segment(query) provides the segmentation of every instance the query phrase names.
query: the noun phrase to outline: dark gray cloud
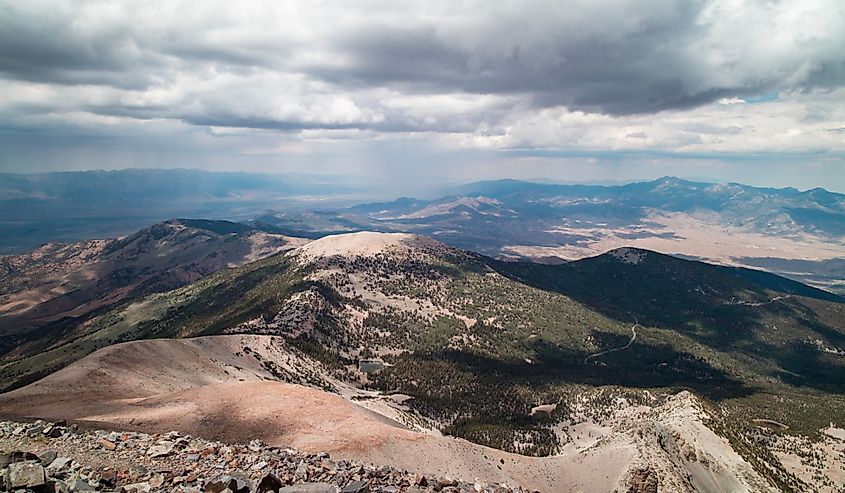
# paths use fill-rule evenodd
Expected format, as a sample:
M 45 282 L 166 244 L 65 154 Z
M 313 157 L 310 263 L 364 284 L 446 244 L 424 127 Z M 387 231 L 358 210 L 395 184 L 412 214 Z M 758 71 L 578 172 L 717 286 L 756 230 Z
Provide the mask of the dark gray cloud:
M 763 15 L 778 16 L 778 6 L 787 3 L 759 4 L 759 8 L 722 12 L 726 16 L 736 16 L 742 20 L 707 16 L 715 1 L 638 2 L 632 15 L 621 16 L 612 10 L 632 11 L 630 2 L 603 2 L 593 16 L 574 26 L 564 2 L 554 9 L 548 4 L 532 9 L 530 5 L 514 19 L 494 19 L 467 39 L 461 35 L 461 24 L 444 29 L 434 21 L 411 29 L 392 26 L 366 26 L 338 35 L 332 46 L 351 61 L 339 67 L 309 66 L 308 72 L 338 85 L 399 85 L 408 90 L 437 91 L 461 91 L 482 94 L 524 94 L 537 107 L 564 105 L 573 110 L 614 114 L 652 113 L 668 109 L 691 108 L 737 94 L 757 94 L 786 89 L 808 91 L 817 88 L 837 88 L 845 84 L 845 51 L 834 41 L 804 25 L 805 31 L 787 32 L 791 26 L 768 26 L 788 30 L 777 34 L 790 39 L 794 47 L 766 46 L 767 40 L 756 36 L 769 33 L 760 27 L 770 21 Z M 828 23 L 822 16 L 838 16 L 837 26 L 845 28 L 845 13 L 842 6 L 828 3 L 829 10 L 808 8 L 803 16 L 818 16 L 819 27 Z M 733 21 L 736 32 L 722 29 L 722 21 Z M 757 31 L 750 37 L 745 30 Z
M 644 3 L 620 0 L 605 2 L 528 2 L 508 9 L 467 4 L 466 8 L 435 8 L 429 13 L 425 2 L 382 8 L 382 15 L 367 15 L 367 6 L 339 3 L 335 17 L 316 11 L 299 19 L 279 18 L 277 29 L 265 27 L 252 32 L 250 23 L 269 13 L 248 4 L 240 16 L 213 15 L 216 5 L 195 4 L 193 9 L 163 9 L 159 17 L 141 16 L 138 8 L 101 5 L 106 14 L 98 15 L 96 5 L 87 3 L 81 13 L 65 2 L 44 10 L 24 4 L 5 4 L 0 11 L 0 72 L 15 79 L 68 84 L 102 84 L 131 90 L 172 83 L 184 72 L 244 73 L 252 67 L 301 75 L 346 89 L 385 87 L 413 93 L 466 92 L 476 94 L 518 95 L 535 107 L 565 106 L 573 110 L 625 115 L 695 107 L 728 96 L 786 90 L 806 91 L 841 87 L 845 81 L 845 36 L 833 30 L 845 26 L 845 9 L 840 2 L 811 2 L 795 14 L 795 22 L 775 22 L 794 9 L 793 2 L 747 2 L 722 5 L 717 1 L 668 0 Z M 785 42 L 767 47 L 769 29 L 776 29 Z M 301 22 L 299 32 L 287 31 Z
M 306 68 L 310 74 L 339 85 L 400 85 L 404 90 L 433 92 L 448 91 L 524 95 L 534 106 L 545 107 L 563 105 L 575 110 L 620 114 L 645 113 L 700 105 L 739 91 L 759 91 L 760 87 L 717 86 L 698 89 L 689 87 L 685 80 L 698 75 L 689 73 L 687 47 L 701 29 L 695 23 L 699 9 L 679 2 L 670 16 L 660 15 L 653 19 L 644 11 L 639 19 L 622 20 L 636 25 L 617 27 L 622 35 L 605 36 L 608 27 L 597 17 L 595 31 L 588 24 L 574 29 L 564 17 L 559 24 L 540 21 L 546 15 L 565 15 L 565 12 L 546 13 L 541 9 L 523 19 L 504 20 L 463 43 L 457 39 L 459 33 L 444 32 L 433 24 L 412 29 L 364 26 L 353 32 L 340 34 L 332 46 L 351 60 L 340 67 L 311 66 Z M 514 41 L 490 50 L 487 45 L 499 42 L 496 38 Z M 530 33 L 534 23 L 542 25 L 543 29 Z
M 329 163 L 359 151 L 358 161 L 398 155 L 388 143 L 412 141 L 417 151 L 426 148 L 452 153 L 466 151 L 551 150 L 574 156 L 600 155 L 606 151 L 735 156 L 745 152 L 841 153 L 845 147 L 838 131 L 845 114 L 845 3 L 838 0 L 653 0 L 592 0 L 499 2 L 398 0 L 390 3 L 364 0 L 323 3 L 244 1 L 167 2 L 38 0 L 0 2 L 0 130 L 6 146 L 3 164 L 38 159 L 60 162 L 59 150 L 82 146 L 76 162 L 96 156 L 97 143 L 134 164 L 155 154 L 146 148 L 175 149 L 180 160 L 199 144 L 219 155 L 269 156 L 275 153 L 317 153 Z M 179 129 L 173 136 L 158 131 L 162 128 Z M 55 149 L 56 155 L 45 157 L 45 149 Z
M 27 11 L 24 4 L 2 4 L 0 8 L 0 72 L 7 77 L 25 81 L 70 84 L 108 85 L 127 88 L 142 88 L 148 85 L 152 79 L 141 68 L 148 70 L 160 65 L 160 58 L 156 53 L 140 51 L 135 40 L 122 24 L 110 26 L 91 37 L 74 26 L 72 9 L 66 7 L 44 12 Z

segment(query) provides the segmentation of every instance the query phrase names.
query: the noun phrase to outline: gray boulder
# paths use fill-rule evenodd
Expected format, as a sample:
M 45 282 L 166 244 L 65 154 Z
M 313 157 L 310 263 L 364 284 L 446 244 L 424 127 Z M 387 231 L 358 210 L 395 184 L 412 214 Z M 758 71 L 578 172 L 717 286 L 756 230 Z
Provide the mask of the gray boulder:
M 80 478 L 78 478 L 72 481 L 71 480 L 69 487 L 70 491 L 74 492 L 78 492 L 95 491 L 95 487 L 86 481 Z
M 57 452 L 50 450 L 52 451 L 47 451 L 41 454 L 39 457 L 41 464 L 45 466 L 51 464 L 58 456 Z
M 47 471 L 53 472 L 62 470 L 68 467 L 73 460 L 73 459 L 66 457 L 56 457 L 47 467 Z
M 282 488 L 283 484 L 279 478 L 273 474 L 269 473 L 263 477 L 260 481 L 257 486 L 257 493 L 261 493 L 276 492 L 281 488 Z
M 340 493 L 369 493 L 369 487 L 366 481 L 354 481 L 344 486 Z
M 149 448 L 147 454 L 150 458 L 164 457 L 172 454 L 174 448 L 172 443 L 167 442 L 163 442 L 154 445 Z
M 136 483 L 125 485 L 119 488 L 117 492 L 130 493 L 149 493 L 153 490 L 150 484 L 146 482 L 142 482 L 140 483 Z
M 41 465 L 34 462 L 18 462 L 8 465 L 6 483 L 9 490 L 29 488 L 35 488 L 46 484 L 46 477 L 44 469 Z

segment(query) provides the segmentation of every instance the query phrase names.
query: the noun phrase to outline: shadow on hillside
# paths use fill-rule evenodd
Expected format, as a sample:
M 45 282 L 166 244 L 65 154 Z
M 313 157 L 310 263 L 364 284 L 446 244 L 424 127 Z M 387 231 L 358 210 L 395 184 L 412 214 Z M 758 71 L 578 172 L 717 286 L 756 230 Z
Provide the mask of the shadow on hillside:
M 690 389 L 713 400 L 718 400 L 742 397 L 755 393 L 757 389 L 745 385 L 702 359 L 688 353 L 675 351 L 669 346 L 646 344 L 636 341 L 628 348 L 585 361 L 589 353 L 571 350 L 539 339 L 532 344 L 536 357 L 530 364 L 521 360 L 504 360 L 468 351 L 450 350 L 427 354 L 405 355 L 398 357 L 390 371 L 398 381 L 418 381 L 423 387 L 430 386 L 432 396 L 440 393 L 439 387 L 453 389 L 452 382 L 472 382 L 466 388 L 517 385 L 538 389 L 559 384 L 583 384 L 595 386 L 611 385 L 634 388 Z M 625 346 L 630 338 L 602 332 L 598 335 L 600 346 L 609 348 Z
M 802 344 L 783 348 L 774 348 L 773 353 L 778 364 L 771 374 L 785 383 L 794 387 L 808 387 L 828 393 L 845 394 L 845 366 L 841 361 L 843 356 L 834 354 L 827 354 L 810 344 Z
M 809 346 L 797 348 L 784 344 L 770 344 L 767 337 L 759 336 L 774 330 L 769 317 L 778 317 L 777 329 L 783 337 L 806 338 L 808 332 L 836 347 L 845 347 L 845 334 L 843 330 L 824 323 L 813 308 L 797 297 L 759 306 L 724 304 L 733 297 L 755 297 L 763 304 L 771 299 L 771 292 L 728 275 L 722 267 L 693 263 L 689 265 L 677 263 L 685 261 L 660 255 L 661 262 L 644 270 L 597 258 L 560 266 L 494 263 L 496 270 L 515 281 L 535 288 L 562 294 L 608 317 L 627 325 L 637 320 L 641 325 L 677 331 L 722 353 L 741 352 L 752 356 L 760 363 L 753 370 L 762 375 L 773 376 L 792 386 L 804 386 L 830 392 L 845 393 L 845 370 L 831 364 L 820 350 Z M 608 363 L 624 358 L 651 358 L 647 364 L 653 364 L 670 347 L 656 353 L 628 351 L 610 354 L 604 361 Z M 685 362 L 686 371 L 706 376 L 713 373 L 703 370 L 698 363 Z M 661 381 L 669 377 L 649 368 L 649 378 Z M 622 380 L 641 377 L 619 375 Z
M 728 339 L 742 337 L 747 331 L 742 329 L 757 322 L 761 307 L 767 310 L 777 308 L 781 303 L 767 304 L 772 298 L 772 292 L 796 295 L 834 303 L 842 303 L 843 299 L 833 294 L 763 271 L 721 266 L 686 260 L 646 250 L 643 262 L 631 263 L 621 262 L 607 254 L 560 265 L 544 265 L 525 262 L 518 263 L 495 261 L 488 262 L 489 266 L 510 279 L 535 288 L 562 294 L 620 320 L 628 321 L 632 314 L 638 316 L 640 322 L 651 326 L 678 329 L 693 329 L 698 325 L 711 329 L 718 329 L 719 336 Z M 731 304 L 735 299 L 761 303 L 759 307 Z
M 738 296 L 742 287 L 721 274 L 708 280 L 694 271 L 686 272 L 672 263 L 685 261 L 669 257 L 668 266 L 640 269 L 598 256 L 574 263 L 552 266 L 524 263 L 497 262 L 491 265 L 501 274 L 527 286 L 564 295 L 606 316 L 628 325 L 636 319 L 641 325 L 676 330 L 714 348 L 727 347 L 752 337 L 754 327 L 759 325 L 758 312 L 748 306 L 722 304 L 733 296 Z M 716 284 L 720 293 L 703 295 L 694 288 L 700 285 L 709 288 Z

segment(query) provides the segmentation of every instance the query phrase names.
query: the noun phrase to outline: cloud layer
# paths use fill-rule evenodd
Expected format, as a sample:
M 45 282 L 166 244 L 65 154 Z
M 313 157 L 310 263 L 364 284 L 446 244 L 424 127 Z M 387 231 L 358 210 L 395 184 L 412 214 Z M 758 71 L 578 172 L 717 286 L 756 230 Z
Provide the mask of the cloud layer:
M 52 146 L 95 157 L 97 149 L 122 148 L 130 160 L 140 159 L 132 150 L 149 144 L 174 149 L 170 161 L 189 153 L 226 152 L 232 156 L 274 153 L 284 156 L 329 152 L 329 142 L 348 150 L 350 141 L 408 140 L 451 152 L 467 150 L 650 151 L 677 153 L 812 153 L 839 156 L 845 151 L 841 129 L 845 116 L 845 4 L 836 0 L 777 1 L 721 0 L 466 2 L 258 2 L 140 2 L 130 1 L 0 2 L 0 142 L 12 150 L 0 157 L 0 166 L 26 168 Z

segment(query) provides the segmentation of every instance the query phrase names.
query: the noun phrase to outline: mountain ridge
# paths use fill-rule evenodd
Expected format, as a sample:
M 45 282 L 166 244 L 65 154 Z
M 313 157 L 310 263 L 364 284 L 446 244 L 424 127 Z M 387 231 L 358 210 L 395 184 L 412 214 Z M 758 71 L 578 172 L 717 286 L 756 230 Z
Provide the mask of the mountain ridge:
M 789 485 L 806 490 L 813 481 L 773 458 L 774 452 L 790 454 L 785 442 L 794 438 L 824 444 L 822 429 L 845 416 L 844 369 L 837 352 L 845 347 L 845 330 L 841 325 L 844 303 L 802 296 L 826 296 L 813 289 L 788 295 L 773 290 L 769 276 L 744 278 L 730 269 L 629 248 L 558 266 L 503 262 L 417 235 L 364 232 L 322 238 L 286 252 L 208 275 L 193 283 L 127 303 L 91 319 L 78 338 L 44 352 L 1 364 L 0 376 L 20 386 L 59 367 L 79 368 L 74 361 L 100 348 L 112 352 L 154 343 L 162 346 L 233 341 L 211 356 L 223 369 L 201 371 L 212 359 L 167 366 L 189 373 L 170 382 L 199 382 L 180 395 L 183 403 L 216 390 L 203 384 L 211 375 L 237 379 L 241 368 L 254 368 L 259 378 L 311 387 L 337 395 L 402 423 L 417 433 L 449 435 L 466 441 L 465 455 L 477 445 L 551 461 L 585 457 L 588 449 L 604 454 L 625 446 L 634 453 L 614 466 L 616 480 L 627 482 L 638 464 L 652 464 L 664 485 L 676 484 L 679 491 L 701 489 L 705 475 L 689 484 L 683 479 L 703 465 L 733 449 L 761 479 L 743 480 L 734 466 L 725 466 L 731 475 L 716 482 Z M 703 460 L 692 465 L 674 453 L 660 452 L 635 436 L 660 436 L 659 428 L 638 428 L 631 415 L 662 420 L 691 408 L 670 403 L 683 401 L 686 390 L 705 414 L 699 431 L 683 440 L 697 443 L 703 433 L 722 444 L 713 450 L 690 445 Z M 761 432 L 754 419 L 782 423 L 789 433 L 771 436 L 771 444 L 749 446 Z M 49 378 L 0 397 L 1 412 L 14 396 L 41 395 Z M 167 392 L 149 402 L 169 405 Z M 154 358 L 142 357 L 138 365 L 156 364 Z M 138 340 L 130 346 L 113 344 Z
M 218 270 L 232 267 L 278 253 L 301 243 L 298 239 L 266 233 L 241 224 L 221 221 L 175 219 L 157 224 L 121 238 L 66 244 L 56 243 L 47 245 L 23 255 L 0 257 L 0 348 L 2 355 L 25 348 L 26 334 L 34 330 L 40 331 L 46 341 L 61 340 L 92 316 L 118 305 L 154 293 L 167 291 L 199 279 Z

